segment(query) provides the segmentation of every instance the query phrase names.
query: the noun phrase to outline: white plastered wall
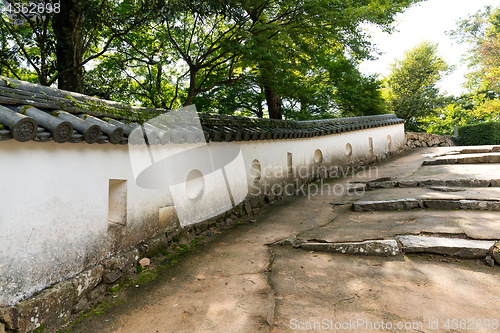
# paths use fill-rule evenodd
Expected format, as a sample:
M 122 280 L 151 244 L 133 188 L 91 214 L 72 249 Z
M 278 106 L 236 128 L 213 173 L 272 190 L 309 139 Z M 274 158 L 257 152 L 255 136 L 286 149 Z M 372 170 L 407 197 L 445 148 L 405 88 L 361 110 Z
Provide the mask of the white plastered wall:
M 282 184 L 291 180 L 287 176 L 288 169 L 288 153 L 292 153 L 292 162 L 293 172 L 291 176 L 302 178 L 307 178 L 307 171 L 327 170 L 359 160 L 381 155 L 389 151 L 395 151 L 402 148 L 404 144 L 404 124 L 388 126 L 318 137 L 289 140 L 253 142 L 252 141 L 239 143 L 244 156 L 247 169 L 247 178 L 250 186 L 264 191 L 275 184 Z M 251 165 L 254 160 L 259 161 L 261 168 L 261 176 L 259 182 L 254 182 L 251 176 Z M 315 162 L 314 155 L 317 149 L 321 151 L 322 161 L 319 165 Z M 351 147 L 351 155 L 346 154 L 346 147 L 349 143 Z M 372 138 L 373 151 L 370 151 L 369 138 Z M 388 145 L 388 136 L 390 136 L 391 146 Z M 284 174 L 285 177 L 278 177 Z
M 58 281 L 68 278 L 107 257 L 116 251 L 116 245 L 109 235 L 108 213 L 110 180 L 126 181 L 126 226 L 129 236 L 119 246 L 132 246 L 158 232 L 158 217 L 162 208 L 173 205 L 172 197 L 168 189 L 154 190 L 140 188 L 135 183 L 131 168 L 127 146 L 88 144 L 20 142 L 10 140 L 0 142 L 0 254 L 0 306 L 14 303 Z M 404 144 L 404 126 L 396 125 L 305 139 L 238 142 L 243 156 L 248 182 L 252 185 L 251 170 L 252 161 L 258 160 L 261 166 L 262 175 L 257 187 L 265 183 L 282 183 L 287 177 L 287 153 L 292 153 L 293 168 L 310 168 L 315 165 L 314 154 L 317 149 L 321 150 L 323 157 L 322 166 L 340 165 L 370 157 L 369 138 L 373 138 L 373 155 L 380 155 L 388 151 L 387 136 L 391 135 L 391 150 L 400 149 Z M 345 148 L 348 143 L 352 146 L 352 156 L 346 155 Z M 284 169 L 284 177 L 270 175 Z
M 0 229 L 0 305 L 12 304 L 21 298 L 59 280 L 67 278 L 110 255 L 116 245 L 108 236 L 108 205 L 110 180 L 125 180 L 127 185 L 126 226 L 137 238 L 129 241 L 138 241 L 152 234 L 160 207 L 172 205 L 169 190 L 148 190 L 137 187 L 131 174 L 127 146 L 88 144 L 19 142 L 10 140 L 0 142 Z

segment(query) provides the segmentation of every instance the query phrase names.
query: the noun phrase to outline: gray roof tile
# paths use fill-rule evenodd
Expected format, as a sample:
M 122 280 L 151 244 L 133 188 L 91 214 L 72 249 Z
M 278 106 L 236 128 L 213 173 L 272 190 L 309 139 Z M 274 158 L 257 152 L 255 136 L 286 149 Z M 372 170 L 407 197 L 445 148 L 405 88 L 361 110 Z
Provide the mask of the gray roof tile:
M 405 123 L 393 114 L 305 121 L 294 121 L 199 113 L 204 137 L 199 137 L 194 127 L 185 124 L 181 127 L 157 120 L 153 126 L 138 127 L 138 122 L 154 118 L 168 110 L 139 107 L 103 100 L 97 98 L 0 76 L 0 140 L 8 140 L 13 138 L 20 142 L 32 140 L 42 142 L 50 141 L 78 143 L 82 142 L 103 144 L 110 142 L 114 144 L 141 143 L 144 134 L 150 144 L 165 144 L 169 142 L 178 143 L 208 141 L 230 141 L 275 140 L 315 137 L 364 129 Z

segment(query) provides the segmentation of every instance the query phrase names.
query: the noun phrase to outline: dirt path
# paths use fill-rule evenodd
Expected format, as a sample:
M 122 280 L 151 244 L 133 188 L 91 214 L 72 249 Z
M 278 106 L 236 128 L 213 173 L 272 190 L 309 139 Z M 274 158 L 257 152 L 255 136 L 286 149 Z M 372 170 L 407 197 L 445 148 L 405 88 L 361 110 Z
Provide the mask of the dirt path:
M 494 332 L 500 329 L 500 310 L 497 305 L 500 300 L 500 271 L 498 267 L 490 268 L 479 262 L 459 260 L 430 255 L 392 258 L 368 257 L 298 251 L 290 247 L 278 247 L 274 249 L 276 258 L 274 264 L 272 281 L 276 291 L 277 305 L 273 332 L 316 331 L 322 330 L 300 330 L 300 328 L 314 327 L 315 322 L 323 329 L 327 328 L 331 332 L 470 332 Z M 484 328 L 489 322 L 490 329 Z
M 261 215 L 255 218 L 255 223 L 248 221 L 232 226 L 204 239 L 197 252 L 178 263 L 175 267 L 161 271 L 153 281 L 124 291 L 119 297 L 127 302 L 108 309 L 104 314 L 92 317 L 72 326 L 72 332 L 244 332 L 269 331 L 273 320 L 275 302 L 274 292 L 269 283 L 268 276 L 271 254 L 268 244 L 326 224 L 334 218 L 331 206 L 325 197 L 311 200 L 296 196 L 287 198 L 271 206 Z

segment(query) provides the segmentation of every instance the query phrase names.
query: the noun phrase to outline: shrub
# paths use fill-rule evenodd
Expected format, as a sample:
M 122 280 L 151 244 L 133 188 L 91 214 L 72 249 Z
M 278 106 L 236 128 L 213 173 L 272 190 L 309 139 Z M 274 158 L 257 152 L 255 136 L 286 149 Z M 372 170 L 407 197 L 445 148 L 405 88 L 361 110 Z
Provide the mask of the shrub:
M 489 145 L 500 144 L 500 122 L 487 122 L 473 125 L 468 125 L 458 128 L 458 135 L 460 139 L 460 144 L 465 145 Z

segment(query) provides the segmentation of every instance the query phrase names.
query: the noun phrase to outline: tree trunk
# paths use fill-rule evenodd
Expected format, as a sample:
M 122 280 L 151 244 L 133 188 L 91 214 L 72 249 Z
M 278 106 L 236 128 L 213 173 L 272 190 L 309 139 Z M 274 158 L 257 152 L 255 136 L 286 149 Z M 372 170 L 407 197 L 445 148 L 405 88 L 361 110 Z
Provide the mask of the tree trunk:
M 280 98 L 275 92 L 273 88 L 269 86 L 264 86 L 264 89 L 266 100 L 268 107 L 269 118 L 272 119 L 282 119 L 281 107 Z
M 258 107 L 257 105 L 256 116 L 259 118 L 263 118 L 263 110 L 262 105 L 259 101 Z
M 264 114 L 263 109 L 263 101 L 264 99 L 262 95 L 263 91 L 263 87 L 261 86 L 259 86 L 260 90 L 259 94 L 257 96 L 257 109 L 256 114 L 258 118 L 263 118 Z
M 190 73 L 190 80 L 187 97 L 185 102 L 183 106 L 187 106 L 191 105 L 194 98 L 197 94 L 196 89 L 196 80 L 198 69 L 197 69 L 193 66 L 191 66 Z
M 83 58 L 83 15 L 84 1 L 78 0 L 66 0 L 61 2 L 60 12 L 54 15 L 52 26 L 57 42 L 56 46 L 57 68 L 59 72 L 66 70 L 58 79 L 58 87 L 65 90 L 83 93 L 83 69 L 81 65 Z M 75 66 L 75 69 L 67 70 Z
M 166 109 L 168 108 L 164 97 L 163 92 L 161 85 L 162 81 L 162 64 L 160 60 L 157 65 L 157 72 L 156 85 L 156 89 L 160 99 L 161 104 L 161 108 Z

